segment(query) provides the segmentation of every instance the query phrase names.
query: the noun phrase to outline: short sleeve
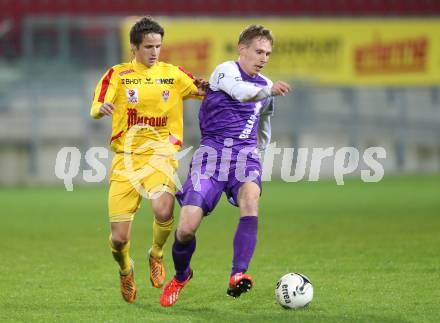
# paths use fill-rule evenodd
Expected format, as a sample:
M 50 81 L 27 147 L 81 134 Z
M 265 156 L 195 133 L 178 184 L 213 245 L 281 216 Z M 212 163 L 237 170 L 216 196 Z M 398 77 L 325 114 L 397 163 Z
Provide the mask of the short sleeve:
M 99 109 L 103 103 L 107 102 L 114 103 L 117 88 L 118 80 L 116 75 L 114 72 L 114 68 L 110 68 L 102 77 L 98 83 L 95 89 L 93 101 L 91 109 L 90 114 L 93 118 L 98 118 L 102 116 L 99 113 Z
M 197 88 L 194 84 L 194 82 L 192 74 L 180 67 L 178 67 L 178 79 L 179 93 L 180 91 L 182 97 L 186 97 L 192 94 L 196 94 L 198 93 L 198 89 Z

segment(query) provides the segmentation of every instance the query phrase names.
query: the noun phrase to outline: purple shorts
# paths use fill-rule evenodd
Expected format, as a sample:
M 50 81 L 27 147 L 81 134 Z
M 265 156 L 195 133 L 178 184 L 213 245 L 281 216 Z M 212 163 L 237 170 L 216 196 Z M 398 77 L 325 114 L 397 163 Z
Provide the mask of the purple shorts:
M 248 155 L 233 153 L 229 156 L 221 156 L 221 151 L 205 146 L 201 146 L 195 153 L 192 159 L 188 176 L 181 190 L 176 193 L 177 200 L 181 206 L 190 205 L 198 206 L 203 209 L 204 215 L 208 215 L 215 207 L 224 191 L 229 202 L 234 206 L 238 206 L 238 193 L 241 186 L 247 182 L 254 182 L 259 186 L 261 192 L 261 175 L 262 171 L 259 157 L 250 151 Z M 210 154 L 201 152 L 200 150 L 205 148 L 210 150 Z M 218 153 L 216 156 L 214 150 Z

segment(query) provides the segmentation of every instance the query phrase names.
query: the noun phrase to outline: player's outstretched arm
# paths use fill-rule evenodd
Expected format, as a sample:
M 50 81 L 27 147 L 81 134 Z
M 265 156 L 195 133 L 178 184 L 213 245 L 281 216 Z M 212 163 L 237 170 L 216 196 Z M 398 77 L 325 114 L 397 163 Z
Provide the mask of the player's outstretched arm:
M 206 95 L 209 85 L 208 81 L 202 78 L 196 78 L 195 76 L 193 83 L 194 86 L 192 92 L 188 95 L 182 98 L 185 99 L 192 99 L 203 100 L 203 99 Z
M 228 94 L 233 98 L 241 102 L 255 102 L 260 101 L 270 96 L 286 95 L 292 89 L 288 83 L 282 81 L 278 81 L 271 85 L 268 85 L 262 88 L 258 88 L 252 83 L 244 81 L 237 66 L 234 62 L 226 62 L 219 65 L 213 73 L 209 81 L 210 88 L 215 91 L 221 90 Z
M 271 86 L 267 86 L 260 89 L 254 96 L 247 100 L 245 101 L 259 101 L 264 99 L 270 96 L 284 96 L 291 91 L 291 87 L 288 83 L 281 81 L 277 81 Z

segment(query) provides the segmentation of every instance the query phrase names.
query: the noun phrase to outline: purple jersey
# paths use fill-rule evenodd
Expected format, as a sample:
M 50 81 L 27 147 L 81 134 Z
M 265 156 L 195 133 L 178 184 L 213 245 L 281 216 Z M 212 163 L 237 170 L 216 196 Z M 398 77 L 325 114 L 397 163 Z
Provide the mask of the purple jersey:
M 264 149 L 270 139 L 270 125 L 268 121 L 273 113 L 273 100 L 269 97 L 272 82 L 260 74 L 254 77 L 250 77 L 242 70 L 237 62 L 228 61 L 218 66 L 210 78 L 210 88 L 202 103 L 199 114 L 201 134 L 201 145 L 192 158 L 188 177 L 182 188 L 175 196 L 181 205 L 193 205 L 201 207 L 207 216 L 216 206 L 223 192 L 227 195 L 229 202 L 236 206 L 238 205 L 238 193 L 242 184 L 246 182 L 255 182 L 261 189 L 261 166 L 258 154 L 256 154 L 258 136 Z M 262 128 L 260 124 L 260 113 L 263 117 L 262 120 L 266 120 Z
M 221 82 L 228 82 L 228 78 L 233 80 L 231 83 L 236 82 L 246 83 L 255 87 L 255 91 L 259 91 L 263 87 L 271 86 L 271 81 L 260 75 L 251 77 L 244 72 L 237 62 L 226 62 L 218 67 L 211 77 L 210 82 L 210 88 L 200 108 L 199 116 L 201 135 L 201 144 L 209 146 L 218 146 L 222 147 L 226 138 L 232 138 L 234 142 L 234 147 L 250 146 L 257 147 L 257 131 L 261 108 L 265 105 L 268 98 L 257 102 L 241 102 L 222 90 Z M 230 87 L 234 87 L 233 83 Z

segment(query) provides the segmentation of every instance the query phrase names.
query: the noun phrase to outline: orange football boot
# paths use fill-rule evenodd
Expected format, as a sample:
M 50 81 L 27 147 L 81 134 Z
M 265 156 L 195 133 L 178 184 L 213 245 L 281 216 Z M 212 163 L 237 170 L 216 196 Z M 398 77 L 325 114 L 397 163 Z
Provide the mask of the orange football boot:
M 157 258 L 151 255 L 151 252 L 149 255 L 149 261 L 150 279 L 152 286 L 156 288 L 160 288 L 163 286 L 165 279 L 165 269 L 163 261 L 163 258 Z
M 132 262 L 131 269 L 129 273 L 125 275 L 120 274 L 120 286 L 121 294 L 123 298 L 126 302 L 131 303 L 135 300 L 136 296 L 136 285 L 134 279 L 134 264 L 132 260 Z
M 192 269 L 187 279 L 183 282 L 179 282 L 175 277 L 169 282 L 163 290 L 160 299 L 160 303 L 162 306 L 167 307 L 174 305 L 177 301 L 180 293 L 183 288 L 189 281 L 192 278 L 193 274 Z

